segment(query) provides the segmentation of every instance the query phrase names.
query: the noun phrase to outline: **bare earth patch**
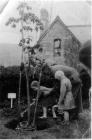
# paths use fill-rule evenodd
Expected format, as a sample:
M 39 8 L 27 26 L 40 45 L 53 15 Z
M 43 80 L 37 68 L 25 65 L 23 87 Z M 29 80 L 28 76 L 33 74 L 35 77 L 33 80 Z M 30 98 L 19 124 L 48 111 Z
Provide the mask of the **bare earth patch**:
M 54 120 L 51 118 L 49 118 L 49 122 L 50 120 L 52 125 L 53 124 L 50 128 L 42 130 L 32 131 L 18 131 L 6 128 L 4 124 L 5 124 L 9 121 L 13 119 L 14 118 L 8 118 L 2 117 L 0 114 L 0 139 L 53 139 L 70 138 L 89 138 L 91 137 L 90 132 L 90 122 L 91 118 L 90 116 L 91 114 L 89 110 L 87 109 L 83 111 L 84 112 L 80 114 L 79 119 L 78 121 L 75 120 L 69 123 L 71 124 L 67 125 L 62 125 L 62 124 L 59 120 L 58 122 Z

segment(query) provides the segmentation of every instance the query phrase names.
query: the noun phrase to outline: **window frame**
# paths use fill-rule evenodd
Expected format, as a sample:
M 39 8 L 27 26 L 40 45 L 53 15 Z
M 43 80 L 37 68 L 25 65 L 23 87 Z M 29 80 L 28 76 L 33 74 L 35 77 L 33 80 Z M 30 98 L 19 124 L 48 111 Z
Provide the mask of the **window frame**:
M 59 56 L 61 56 L 61 41 L 63 41 L 59 38 L 55 38 L 57 39 L 54 39 L 54 43 L 53 52 L 54 57 Z M 59 46 L 57 47 L 55 47 L 55 42 L 58 41 L 59 41 Z M 56 51 L 57 51 L 57 52 L 56 53 Z

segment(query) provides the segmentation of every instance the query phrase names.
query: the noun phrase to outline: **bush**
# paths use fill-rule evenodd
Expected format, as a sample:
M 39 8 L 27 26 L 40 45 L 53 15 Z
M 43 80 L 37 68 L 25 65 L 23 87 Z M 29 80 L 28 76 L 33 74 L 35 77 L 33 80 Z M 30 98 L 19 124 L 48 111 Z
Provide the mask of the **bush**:
M 10 92 L 14 92 L 17 93 L 17 97 L 18 95 L 19 81 L 19 67 L 18 66 L 15 66 L 11 67 L 3 68 L 2 72 L 0 74 L 0 102 L 4 102 L 7 98 L 7 94 Z M 23 84 L 25 80 L 24 79 L 24 75 L 22 78 L 23 83 L 22 81 L 22 85 Z M 24 85 L 21 86 L 26 87 Z
M 42 69 L 41 83 L 41 85 L 48 87 L 53 87 L 54 82 L 53 79 L 55 80 L 54 76 L 51 70 L 47 64 L 46 63 Z M 40 67 L 38 65 L 34 78 L 35 80 L 39 80 Z
M 13 67 L 9 67 L 3 68 L 0 74 L 0 100 L 1 104 L 0 106 L 3 106 L 5 100 L 7 99 L 7 96 L 9 92 L 15 92 L 17 94 L 17 98 L 18 98 L 19 86 L 19 80 L 20 74 L 19 76 L 20 70 L 19 66 L 11 66 Z M 43 86 L 52 87 L 53 85 L 53 75 L 49 67 L 47 66 L 49 65 L 45 65 L 42 71 L 41 83 Z M 25 71 L 23 71 L 22 74 L 21 92 L 21 99 L 24 98 L 26 99 L 27 97 L 26 82 Z M 34 80 L 39 80 L 40 66 L 38 65 L 36 69 L 35 75 L 33 77 L 33 73 L 31 68 L 30 70 L 29 80 L 29 84 Z M 31 88 L 30 89 L 30 96 L 34 97 L 32 96 L 35 96 L 32 94 L 34 94 Z

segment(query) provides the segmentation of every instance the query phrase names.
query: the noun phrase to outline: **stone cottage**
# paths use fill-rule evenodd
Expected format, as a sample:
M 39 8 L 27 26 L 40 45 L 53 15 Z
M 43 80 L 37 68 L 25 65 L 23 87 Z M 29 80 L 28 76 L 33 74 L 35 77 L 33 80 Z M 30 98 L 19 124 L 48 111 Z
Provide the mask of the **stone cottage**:
M 53 64 L 53 63 L 58 64 L 68 65 L 74 67 L 76 67 L 76 65 L 78 61 L 79 47 L 80 49 L 81 43 L 79 41 L 74 35 L 67 27 L 62 21 L 59 16 L 57 16 L 50 26 L 44 31 L 43 32 L 40 37 L 37 43 L 37 44 L 41 45 L 39 46 L 43 49 L 42 54 L 44 59 L 45 58 L 48 63 Z

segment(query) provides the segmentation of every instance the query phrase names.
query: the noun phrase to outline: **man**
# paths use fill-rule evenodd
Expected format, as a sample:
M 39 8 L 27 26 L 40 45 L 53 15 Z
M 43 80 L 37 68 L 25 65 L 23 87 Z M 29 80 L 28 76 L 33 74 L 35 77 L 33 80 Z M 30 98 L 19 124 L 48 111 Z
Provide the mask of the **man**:
M 57 107 L 60 114 L 64 113 L 64 120 L 65 122 L 69 122 L 69 110 L 74 109 L 76 108 L 75 103 L 72 92 L 72 85 L 70 81 L 64 74 L 62 71 L 56 71 L 55 75 L 55 79 L 58 79 L 60 82 L 60 94 L 59 98 L 58 103 L 57 105 L 53 106 L 53 110 L 54 117 L 56 117 L 55 110 L 54 109 Z

